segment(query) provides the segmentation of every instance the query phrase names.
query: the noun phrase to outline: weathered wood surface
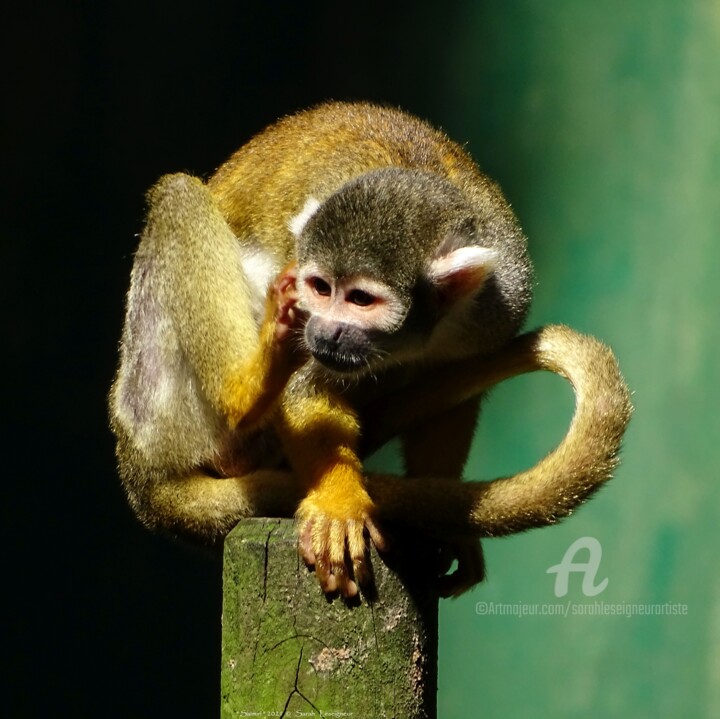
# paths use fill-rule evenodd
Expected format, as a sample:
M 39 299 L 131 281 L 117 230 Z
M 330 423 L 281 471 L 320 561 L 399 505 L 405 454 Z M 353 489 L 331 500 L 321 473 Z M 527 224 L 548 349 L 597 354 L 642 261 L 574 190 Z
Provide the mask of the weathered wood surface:
M 341 599 L 326 600 L 315 578 L 298 559 L 294 523 L 290 520 L 258 519 L 242 521 L 225 542 L 222 660 L 222 717 L 355 717 L 359 719 L 433 719 L 436 715 L 437 665 L 437 597 L 427 570 L 418 560 L 419 552 L 393 551 L 395 570 L 388 567 L 373 553 L 377 598 L 350 606 Z

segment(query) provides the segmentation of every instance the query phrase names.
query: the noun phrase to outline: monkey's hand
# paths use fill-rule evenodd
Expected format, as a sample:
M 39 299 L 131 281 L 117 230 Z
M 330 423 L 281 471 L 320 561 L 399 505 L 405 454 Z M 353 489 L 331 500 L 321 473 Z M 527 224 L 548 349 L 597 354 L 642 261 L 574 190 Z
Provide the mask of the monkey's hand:
M 298 295 L 296 288 L 297 276 L 297 262 L 293 262 L 281 272 L 271 288 L 269 300 L 272 306 L 271 312 L 274 312 L 274 333 L 275 341 L 280 344 L 285 343 L 295 330 L 301 329 L 304 325 L 307 315 L 297 307 Z
M 300 505 L 297 515 L 300 521 L 299 530 L 299 549 L 301 556 L 308 567 L 314 568 L 322 589 L 326 593 L 338 592 L 346 598 L 356 597 L 359 586 L 372 586 L 372 570 L 369 558 L 367 539 L 368 535 L 379 551 L 385 550 L 385 541 L 378 527 L 372 518 L 373 504 L 363 486 L 358 483 L 341 481 L 333 486 L 333 482 L 324 482 L 322 487 L 312 490 Z
M 347 598 L 358 595 L 358 587 L 372 588 L 371 568 L 368 558 L 366 533 L 381 551 L 386 545 L 374 520 L 376 509 L 366 489 L 362 465 L 355 452 L 359 430 L 358 418 L 340 395 L 325 391 L 309 379 L 297 374 L 285 395 L 275 423 L 287 459 L 297 479 L 305 489 L 305 495 L 296 512 L 299 521 L 300 553 L 306 564 L 314 568 L 322 589 L 327 593 L 339 592 Z
M 297 307 L 298 296 L 296 291 L 297 263 L 292 263 L 281 272 L 268 290 L 265 309 L 265 317 L 261 331 L 261 342 L 270 348 L 271 365 L 276 374 L 282 374 L 286 382 L 291 373 L 305 362 L 308 356 L 300 342 L 292 341 L 298 338 L 306 320 L 306 314 Z

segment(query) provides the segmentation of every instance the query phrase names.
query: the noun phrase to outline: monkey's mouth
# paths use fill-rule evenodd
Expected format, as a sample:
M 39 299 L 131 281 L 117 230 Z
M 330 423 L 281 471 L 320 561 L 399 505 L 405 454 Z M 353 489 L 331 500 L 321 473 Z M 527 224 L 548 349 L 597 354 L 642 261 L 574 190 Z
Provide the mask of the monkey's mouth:
M 340 374 L 356 374 L 368 369 L 369 361 L 372 355 L 372 338 L 362 329 L 349 324 L 334 322 L 325 322 L 318 318 L 312 317 L 308 321 L 305 328 L 305 343 L 309 352 L 317 362 L 327 369 Z
M 335 372 L 344 374 L 357 373 L 367 368 L 367 361 L 363 356 L 341 352 L 336 352 L 314 347 L 311 351 L 311 355 L 324 367 Z

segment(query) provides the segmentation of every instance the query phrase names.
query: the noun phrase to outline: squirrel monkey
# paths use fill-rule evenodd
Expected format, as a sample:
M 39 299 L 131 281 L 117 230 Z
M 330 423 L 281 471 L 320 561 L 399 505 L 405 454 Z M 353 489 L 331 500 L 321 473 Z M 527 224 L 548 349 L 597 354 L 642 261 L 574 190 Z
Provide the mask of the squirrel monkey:
M 132 508 L 146 525 L 217 542 L 244 516 L 298 516 L 301 555 L 314 568 L 324 591 L 353 596 L 368 578 L 366 536 L 382 549 L 386 523 L 402 523 L 446 541 L 459 570 L 441 579 L 442 595 L 458 594 L 483 579 L 484 567 L 477 537 L 500 535 L 557 522 L 610 477 L 631 410 L 628 393 L 611 352 L 597 341 L 560 326 L 517 337 L 531 301 L 532 272 L 524 236 L 500 191 L 458 146 L 430 126 L 400 111 L 366 104 L 330 103 L 280 120 L 239 149 L 207 183 L 183 174 L 164 176 L 149 193 L 149 212 L 133 267 L 118 370 L 109 398 L 120 472 Z M 543 368 L 568 377 L 578 396 L 575 418 L 559 447 L 530 471 L 491 482 L 453 483 L 462 471 L 474 429 L 480 393 L 504 378 Z M 365 476 L 360 459 L 368 452 L 399 434 L 409 477 Z

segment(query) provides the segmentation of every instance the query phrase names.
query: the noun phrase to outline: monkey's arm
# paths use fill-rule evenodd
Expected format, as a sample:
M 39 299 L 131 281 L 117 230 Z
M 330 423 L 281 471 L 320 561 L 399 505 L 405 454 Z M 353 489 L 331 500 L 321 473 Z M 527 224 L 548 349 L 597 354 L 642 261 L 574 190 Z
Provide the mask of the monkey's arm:
M 289 400 L 281 405 L 275 425 L 282 442 L 285 455 L 306 495 L 299 504 L 298 511 L 301 555 L 307 564 L 314 567 L 324 592 L 338 591 L 348 598 L 357 594 L 358 585 L 367 585 L 369 580 L 365 535 L 366 528 L 377 545 L 382 549 L 382 538 L 373 521 L 375 508 L 367 492 L 361 463 L 356 454 L 359 432 L 359 426 L 355 415 L 339 396 L 315 388 L 311 378 L 306 377 L 301 370 L 291 381 L 286 394 Z
M 611 350 L 594 338 L 582 335 L 564 326 L 548 326 L 515 338 L 501 351 L 487 358 L 470 358 L 447 366 L 437 373 L 434 384 L 419 397 L 410 387 L 378 402 L 370 409 L 364 450 L 379 446 L 415 421 L 459 403 L 510 377 L 537 370 L 548 370 L 569 379 L 576 393 L 576 410 L 568 432 L 558 447 L 532 468 L 512 477 L 486 482 L 449 483 L 438 479 L 408 482 L 412 487 L 402 488 L 388 477 L 375 476 L 368 479 L 368 490 L 379 511 L 380 521 L 404 519 L 441 537 L 466 536 L 499 536 L 556 523 L 585 501 L 610 478 L 617 464 L 622 438 L 632 413 L 630 395 Z
M 401 441 L 406 475 L 410 477 L 438 477 L 459 478 L 463 471 L 473 440 L 479 409 L 480 399 L 475 397 L 453 407 L 411 423 L 410 427 L 401 433 Z M 370 435 L 375 436 L 375 423 L 379 420 L 376 409 L 373 419 L 367 422 Z M 423 381 L 423 393 L 434 381 L 434 375 L 429 373 L 427 380 Z M 374 412 L 371 404 L 370 412 Z

